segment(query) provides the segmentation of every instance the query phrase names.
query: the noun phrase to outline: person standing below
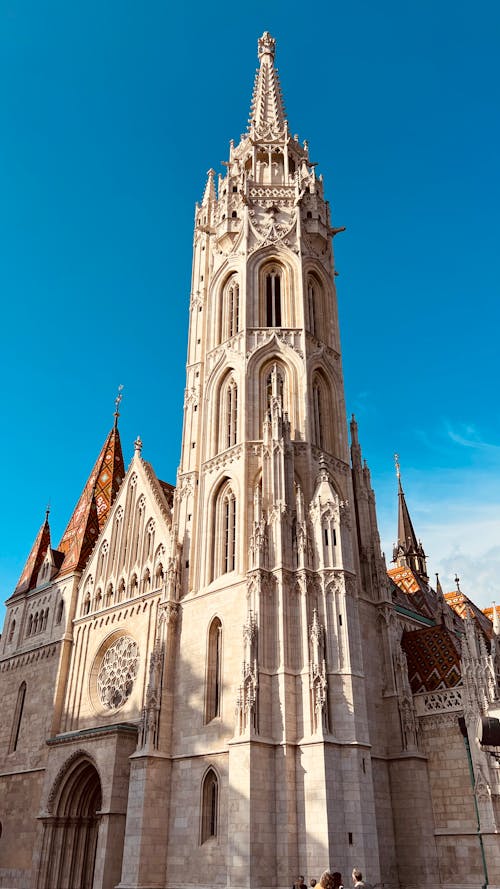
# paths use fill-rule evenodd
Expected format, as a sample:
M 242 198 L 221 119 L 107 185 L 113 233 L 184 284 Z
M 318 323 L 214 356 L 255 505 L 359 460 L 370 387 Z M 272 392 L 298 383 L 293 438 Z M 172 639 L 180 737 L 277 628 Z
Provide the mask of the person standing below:
M 344 889 L 342 881 L 342 876 L 340 872 L 333 872 L 334 889 Z
M 371 884 L 364 880 L 362 873 L 360 869 L 354 866 L 352 873 L 352 877 L 353 885 L 354 889 L 372 889 Z
M 296 880 L 292 887 L 292 889 L 308 889 L 304 881 L 304 877 L 303 875 L 299 875 Z
M 309 883 L 310 889 L 315 889 L 313 888 L 317 885 L 317 881 L 315 878 L 311 878 Z
M 320 889 L 336 889 L 335 885 L 334 874 L 328 870 L 323 872 L 320 879 L 319 885 Z

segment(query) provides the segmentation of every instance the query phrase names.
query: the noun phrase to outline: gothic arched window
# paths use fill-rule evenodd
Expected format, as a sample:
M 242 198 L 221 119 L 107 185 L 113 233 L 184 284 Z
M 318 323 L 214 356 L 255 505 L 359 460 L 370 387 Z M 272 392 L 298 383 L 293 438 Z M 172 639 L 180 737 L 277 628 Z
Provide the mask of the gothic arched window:
M 281 270 L 277 267 L 273 267 L 266 270 L 264 279 L 265 289 L 265 318 L 267 327 L 280 327 L 282 322 L 282 279 Z
M 222 625 L 219 618 L 214 618 L 210 625 L 208 636 L 205 711 L 205 722 L 207 723 L 217 717 L 221 716 L 222 667 Z
M 322 448 L 324 447 L 324 414 L 323 416 L 324 407 L 322 403 L 322 393 L 320 383 L 315 379 L 312 389 L 312 393 L 313 427 L 313 442 L 317 447 Z
M 55 624 L 60 624 L 62 620 L 64 609 L 64 601 L 60 600 L 57 607 Z
M 224 450 L 236 444 L 237 440 L 238 397 L 238 391 L 236 381 L 231 375 L 223 384 L 221 388 L 220 408 L 219 417 L 220 428 L 219 441 L 219 449 Z
M 213 578 L 234 570 L 236 565 L 236 498 L 229 480 L 220 489 L 215 501 L 213 547 Z
M 231 276 L 224 287 L 222 297 L 222 308 L 220 322 L 220 330 L 219 341 L 221 342 L 230 338 L 236 334 L 240 328 L 240 301 L 239 284 L 236 276 Z
M 311 391 L 311 432 L 313 444 L 318 448 L 333 453 L 334 449 L 333 423 L 332 408 L 332 390 L 322 373 L 317 373 L 313 376 Z
M 211 838 L 217 836 L 218 830 L 218 791 L 219 787 L 218 783 L 218 779 L 213 769 L 209 769 L 204 778 L 202 789 L 202 798 L 201 821 L 200 840 L 201 844 L 205 843 Z
M 317 323 L 317 312 L 318 308 L 317 303 L 317 284 L 313 278 L 309 277 L 307 281 L 307 303 L 308 317 L 307 319 L 309 332 L 315 336 L 317 332 L 316 321 Z
M 8 643 L 11 643 L 13 639 L 16 625 L 16 623 L 15 619 L 13 619 L 10 625 L 8 639 Z

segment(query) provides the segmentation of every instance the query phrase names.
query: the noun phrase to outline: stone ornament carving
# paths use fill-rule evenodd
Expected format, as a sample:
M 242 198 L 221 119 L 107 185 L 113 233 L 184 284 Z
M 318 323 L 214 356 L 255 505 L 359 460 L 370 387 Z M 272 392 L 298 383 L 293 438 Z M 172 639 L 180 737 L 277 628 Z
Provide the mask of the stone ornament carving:
M 97 677 L 97 690 L 100 702 L 106 710 L 115 710 L 121 707 L 130 696 L 139 666 L 139 651 L 137 643 L 129 636 L 120 636 L 105 652 Z
M 100 778 L 100 772 L 96 760 L 88 751 L 83 748 L 79 748 L 73 752 L 60 768 L 55 777 L 48 797 L 46 809 L 47 813 L 51 814 L 54 810 L 55 804 L 64 779 L 70 771 L 73 764 L 79 760 L 86 760 L 91 762 Z
M 244 655 L 242 667 L 242 681 L 239 688 L 236 709 L 238 734 L 243 734 L 249 729 L 258 732 L 257 715 L 258 678 L 257 647 L 257 622 L 254 613 L 250 610 L 243 628 L 243 643 Z
M 325 633 L 324 628 L 319 621 L 317 610 L 313 610 L 313 620 L 309 630 L 310 642 L 310 684 L 313 725 L 313 732 L 316 733 L 321 729 L 328 732 L 327 686 L 325 650 Z
M 462 686 L 457 686 L 449 689 L 438 690 L 431 692 L 426 692 L 414 695 L 414 700 L 416 711 L 419 716 L 424 716 L 431 713 L 462 712 L 463 704 L 462 694 L 463 690 Z
M 458 718 L 457 713 L 449 712 L 436 715 L 421 717 L 419 719 L 419 725 L 422 730 L 442 730 L 455 727 L 458 731 Z

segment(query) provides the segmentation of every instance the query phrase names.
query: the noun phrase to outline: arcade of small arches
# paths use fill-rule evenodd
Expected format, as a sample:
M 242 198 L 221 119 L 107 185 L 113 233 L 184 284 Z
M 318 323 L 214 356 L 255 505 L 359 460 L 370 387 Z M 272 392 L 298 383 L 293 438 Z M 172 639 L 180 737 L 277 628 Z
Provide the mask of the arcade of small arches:
M 94 582 L 92 576 L 87 579 L 81 605 L 80 616 L 86 616 L 129 600 L 162 590 L 165 580 L 165 573 L 162 561 L 158 561 L 153 572 L 146 565 L 140 577 L 137 572 L 133 573 L 127 583 L 123 575 L 115 586 L 111 580 L 105 585 L 99 585 L 93 592 Z

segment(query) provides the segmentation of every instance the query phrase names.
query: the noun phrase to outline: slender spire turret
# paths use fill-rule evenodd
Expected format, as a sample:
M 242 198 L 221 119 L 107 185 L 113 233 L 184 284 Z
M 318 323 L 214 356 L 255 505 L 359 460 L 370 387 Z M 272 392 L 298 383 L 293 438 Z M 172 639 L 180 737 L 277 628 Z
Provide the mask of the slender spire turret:
M 50 548 L 50 530 L 48 518 L 50 509 L 46 508 L 45 520 L 40 528 L 19 580 L 15 589 L 14 594 L 27 592 L 35 587 L 39 571 L 48 549 Z
M 421 577 L 428 581 L 426 565 L 426 556 L 421 542 L 417 539 L 406 502 L 405 496 L 402 486 L 399 459 L 399 455 L 395 454 L 396 475 L 398 480 L 398 539 L 393 551 L 393 561 L 399 567 L 408 567 Z
M 268 32 L 264 32 L 258 43 L 258 56 L 261 63 L 256 75 L 251 105 L 249 127 L 250 135 L 254 140 L 265 139 L 277 140 L 284 137 L 287 126 L 281 88 L 279 80 L 278 71 L 274 66 L 274 61 L 276 41 Z

